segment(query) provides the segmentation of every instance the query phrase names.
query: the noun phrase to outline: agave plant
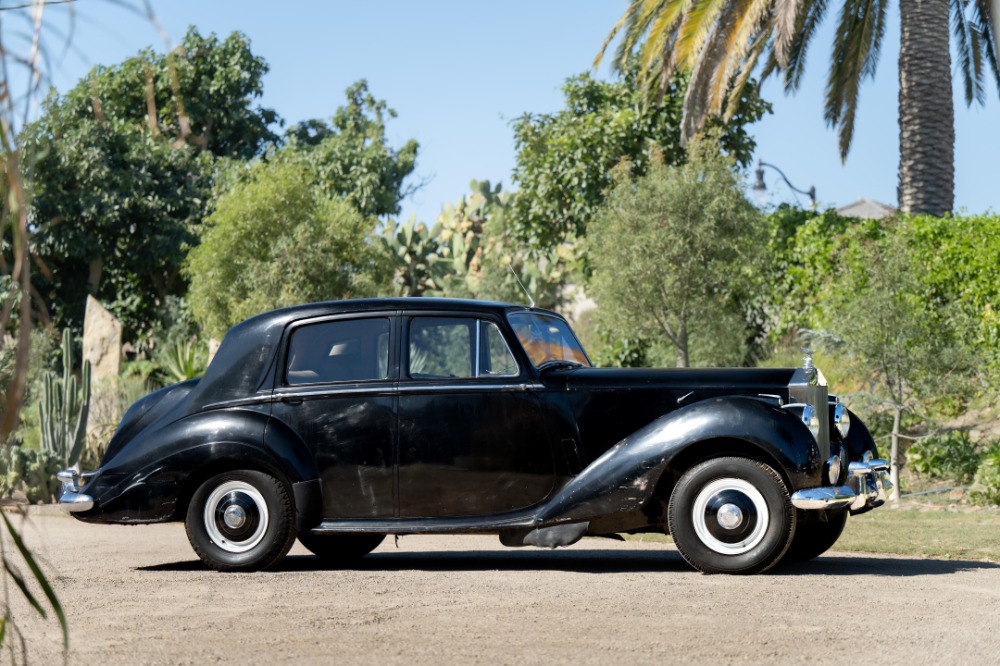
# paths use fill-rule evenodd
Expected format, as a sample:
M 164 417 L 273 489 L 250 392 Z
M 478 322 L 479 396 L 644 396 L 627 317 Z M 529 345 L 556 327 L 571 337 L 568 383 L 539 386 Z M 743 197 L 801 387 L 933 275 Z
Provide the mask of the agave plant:
M 207 349 L 196 341 L 189 340 L 178 342 L 172 346 L 167 348 L 161 362 L 161 371 L 167 381 L 172 382 L 181 382 L 203 375 L 208 366 L 208 356 Z

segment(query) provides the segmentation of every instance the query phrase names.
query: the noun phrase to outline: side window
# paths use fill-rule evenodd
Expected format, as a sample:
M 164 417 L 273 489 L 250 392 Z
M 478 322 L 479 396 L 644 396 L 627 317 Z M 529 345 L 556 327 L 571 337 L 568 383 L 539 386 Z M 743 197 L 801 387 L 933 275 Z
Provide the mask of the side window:
M 290 385 L 350 381 L 384 379 L 388 378 L 390 322 L 388 318 L 373 318 L 330 321 L 299 327 L 293 332 L 290 342 L 286 370 L 286 383 Z
M 411 320 L 409 331 L 409 350 L 408 375 L 413 378 L 466 378 L 475 376 L 473 340 L 476 329 L 476 319 L 437 317 L 417 317 Z
M 515 376 L 519 374 L 519 368 L 500 331 L 494 323 L 483 321 L 481 325 L 482 331 L 482 350 L 481 375 L 504 376 Z

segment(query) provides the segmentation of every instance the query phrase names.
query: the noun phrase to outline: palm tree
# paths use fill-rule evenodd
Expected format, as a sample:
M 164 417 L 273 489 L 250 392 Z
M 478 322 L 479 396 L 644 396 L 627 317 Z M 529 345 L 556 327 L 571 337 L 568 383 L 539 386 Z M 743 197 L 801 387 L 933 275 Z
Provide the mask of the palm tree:
M 627 11 L 611 31 L 594 63 L 599 64 L 613 39 L 621 33 L 613 65 L 621 71 L 631 57 L 638 57 L 648 93 L 657 96 L 676 69 L 690 70 L 691 78 L 684 102 L 683 139 L 694 135 L 710 115 L 730 116 L 741 91 L 760 62 L 762 78 L 779 72 L 786 92 L 795 92 L 801 83 L 808 48 L 822 19 L 834 9 L 831 0 L 631 0 Z M 899 205 L 902 211 L 942 215 L 952 210 L 954 199 L 954 118 L 949 31 L 954 34 L 966 103 L 985 104 L 984 74 L 988 68 L 1000 85 L 997 52 L 1000 48 L 1000 0 L 899 0 L 901 19 L 901 45 L 899 61 L 899 126 L 900 130 Z M 841 0 L 826 89 L 824 117 L 838 132 L 841 159 L 845 161 L 851 145 L 861 82 L 874 76 L 879 60 L 890 0 Z

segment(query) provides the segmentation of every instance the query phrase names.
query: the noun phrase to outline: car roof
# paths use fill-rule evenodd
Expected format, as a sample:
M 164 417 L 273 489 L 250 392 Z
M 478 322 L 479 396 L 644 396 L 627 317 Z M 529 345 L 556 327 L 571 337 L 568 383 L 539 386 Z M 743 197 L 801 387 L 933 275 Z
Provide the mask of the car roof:
M 513 311 L 533 309 L 548 313 L 549 311 L 530 307 L 526 305 L 484 300 L 449 298 L 411 297 L 394 297 L 392 298 L 374 298 L 319 302 L 285 307 L 260 314 L 247 320 L 243 323 L 253 322 L 258 323 L 280 321 L 284 323 L 323 315 L 388 310 L 468 310 L 491 311 L 499 314 Z
M 501 317 L 511 312 L 530 311 L 558 315 L 549 311 L 516 304 L 466 299 L 411 297 L 396 297 L 332 301 L 291 306 L 263 313 L 250 318 L 230 328 L 207 371 L 190 396 L 190 405 L 205 405 L 245 398 L 257 391 L 267 377 L 283 331 L 291 322 L 330 315 L 394 310 L 453 311 L 471 311 L 492 313 Z

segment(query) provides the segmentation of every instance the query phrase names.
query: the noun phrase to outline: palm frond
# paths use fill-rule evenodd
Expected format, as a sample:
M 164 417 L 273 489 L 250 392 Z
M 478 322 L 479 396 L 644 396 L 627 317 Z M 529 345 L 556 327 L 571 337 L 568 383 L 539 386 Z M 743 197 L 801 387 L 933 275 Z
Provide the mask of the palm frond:
M 657 8 L 668 0 L 633 0 L 629 5 L 626 11 L 609 33 L 593 63 L 595 69 L 599 66 L 611 43 L 624 28 L 624 33 L 617 49 L 612 65 L 616 69 L 623 65 L 631 52 L 646 33 Z
M 724 69 L 727 54 L 728 36 L 735 24 L 736 14 L 743 4 L 736 2 L 725 3 L 706 40 L 706 44 L 695 59 L 682 107 L 683 111 L 681 138 L 682 142 L 686 142 L 700 130 L 710 111 L 709 102 L 713 85 L 717 82 L 720 69 Z
M 769 41 L 770 33 L 765 31 L 760 33 L 750 47 L 747 54 L 745 63 L 742 70 L 732 84 L 723 117 L 727 122 L 732 119 L 735 112 L 739 107 L 739 102 L 745 87 L 758 62 L 759 58 Z
M 650 27 L 650 36 L 657 36 L 657 41 L 641 51 L 639 61 L 640 67 L 646 76 L 651 76 L 655 60 L 658 54 L 662 59 L 663 77 L 669 79 L 673 72 L 676 62 L 673 56 L 674 48 L 677 40 L 678 28 L 685 9 L 690 4 L 690 0 L 682 0 L 667 3 L 659 13 Z
M 706 46 L 711 35 L 715 34 L 714 30 L 722 13 L 729 14 L 733 4 L 732 0 L 694 0 L 683 16 L 678 27 L 678 35 L 674 51 L 674 59 L 679 65 L 693 69 Z
M 973 0 L 973 8 L 972 22 L 977 26 L 981 36 L 981 44 L 985 58 L 994 76 L 999 93 L 1000 91 L 1000 64 L 998 64 L 998 49 L 1000 49 L 1000 14 L 994 9 L 997 0 Z
M 854 123 L 861 85 L 864 79 L 874 77 L 885 29 L 888 0 L 846 0 L 837 26 L 826 93 L 824 116 L 828 123 L 838 129 L 840 151 L 842 160 L 846 159 L 853 137 Z
M 801 25 L 800 14 L 804 4 L 804 0 L 775 0 L 773 11 L 774 35 L 773 50 L 777 63 L 783 68 L 788 67 L 791 48 L 792 44 Z
M 975 101 L 982 105 L 985 101 L 985 88 L 983 84 L 983 58 L 981 34 L 977 26 L 971 24 L 965 13 L 970 0 L 951 0 L 951 23 L 956 42 L 959 68 L 961 72 L 966 104 L 970 105 Z
M 784 89 L 786 93 L 795 92 L 799 87 L 805 70 L 806 58 L 808 47 L 820 23 L 825 16 L 828 5 L 828 0 L 807 0 L 807 4 L 799 14 L 795 36 L 789 48 L 789 57 L 784 76 Z M 770 68 L 769 62 L 766 69 Z

